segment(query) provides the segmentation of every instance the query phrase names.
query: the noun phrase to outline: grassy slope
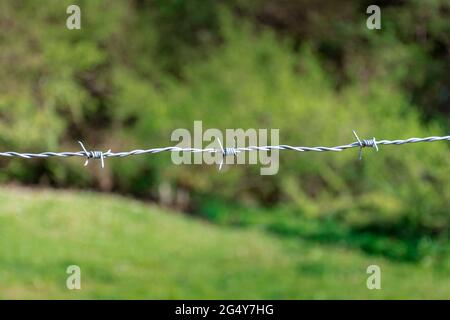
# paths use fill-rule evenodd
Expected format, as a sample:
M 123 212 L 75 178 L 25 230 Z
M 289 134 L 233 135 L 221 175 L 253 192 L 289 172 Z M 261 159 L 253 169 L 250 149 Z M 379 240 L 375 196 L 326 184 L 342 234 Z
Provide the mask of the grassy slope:
M 395 263 L 336 247 L 317 245 L 299 240 L 284 241 L 255 230 L 241 230 L 216 226 L 134 201 L 115 197 L 88 193 L 77 193 L 1 188 L 0 196 L 0 298 L 256 298 L 450 298 L 450 277 L 429 267 Z M 67 265 L 78 264 L 82 270 L 82 291 L 69 291 L 65 286 Z M 365 268 L 371 264 L 379 264 L 382 269 L 382 290 L 367 290 Z

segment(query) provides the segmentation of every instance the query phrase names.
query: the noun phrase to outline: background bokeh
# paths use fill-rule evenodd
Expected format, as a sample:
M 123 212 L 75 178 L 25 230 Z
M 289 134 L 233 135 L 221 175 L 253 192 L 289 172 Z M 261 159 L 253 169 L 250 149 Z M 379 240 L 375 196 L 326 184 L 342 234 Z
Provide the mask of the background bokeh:
M 368 1 L 275 1 L 261 0 L 204 1 L 196 0 L 72 1 L 1 1 L 0 11 L 0 149 L 6 151 L 32 152 L 80 150 L 76 140 L 82 140 L 89 149 L 121 151 L 171 145 L 170 134 L 177 128 L 193 129 L 193 120 L 203 120 L 203 128 L 280 128 L 280 143 L 307 146 L 346 144 L 354 140 L 352 129 L 362 138 L 395 139 L 449 134 L 450 91 L 449 87 L 450 11 L 448 1 L 381 1 L 382 30 L 366 29 Z M 0 235 L 4 264 L 0 266 L 0 279 L 18 290 L 2 292 L 7 297 L 35 297 L 33 288 L 47 288 L 40 297 L 59 297 L 58 290 L 49 289 L 39 267 L 21 275 L 18 263 L 38 264 L 45 269 L 43 256 L 32 256 L 47 249 L 59 253 L 53 243 L 42 242 L 35 251 L 33 240 L 48 236 L 60 245 L 83 236 L 77 233 L 77 214 L 67 215 L 65 207 L 84 212 L 97 203 L 94 196 L 79 195 L 78 190 L 93 190 L 123 195 L 159 205 L 151 210 L 175 211 L 208 221 L 207 226 L 222 233 L 255 232 L 266 238 L 269 253 L 272 239 L 284 250 L 321 250 L 319 262 L 309 267 L 298 261 L 300 273 L 321 280 L 300 291 L 285 287 L 271 295 L 262 295 L 273 287 L 270 275 L 256 280 L 259 289 L 245 297 L 303 297 L 299 293 L 315 298 L 342 297 L 328 286 L 335 281 L 324 254 L 331 249 L 336 264 L 356 261 L 352 268 L 364 270 L 366 261 L 378 259 L 418 274 L 413 285 L 420 298 L 428 295 L 423 276 L 450 271 L 450 223 L 449 144 L 442 142 L 381 147 L 378 153 L 368 148 L 359 162 L 356 148 L 342 153 L 280 153 L 280 172 L 273 176 L 261 176 L 257 165 L 228 166 L 220 173 L 214 165 L 173 165 L 169 153 L 120 159 L 110 158 L 102 170 L 94 160 L 85 168 L 82 159 L 0 159 L 0 177 L 3 199 L 0 209 Z M 123 291 L 121 285 L 90 287 L 87 297 L 138 297 L 148 297 L 138 277 L 133 287 Z M 187 285 L 185 294 L 174 279 L 156 297 L 217 297 L 216 291 Z M 226 270 L 242 270 L 252 276 L 252 266 L 243 261 L 241 266 L 221 264 L 225 273 L 208 275 L 215 265 L 203 268 L 214 288 L 227 287 Z M 73 189 L 73 200 L 50 200 L 64 196 L 57 193 L 43 200 L 40 192 L 17 186 Z M 66 29 L 66 6 L 75 3 L 81 7 L 81 30 Z M 116 252 L 129 252 L 123 244 L 102 259 L 89 260 L 101 283 L 110 281 L 101 267 Z M 399 283 L 392 286 L 387 298 L 407 297 L 412 288 Z M 56 266 L 78 262 L 69 252 L 62 251 Z M 434 294 L 441 298 L 450 298 L 448 278 Z M 189 261 L 215 259 L 191 249 Z M 367 297 L 364 275 L 354 298 Z M 30 212 L 36 231 L 17 212 Z M 130 234 L 115 234 L 112 227 L 109 240 L 130 238 Z M 179 233 L 189 233 L 190 223 L 178 225 Z M 52 233 L 53 228 L 70 228 L 69 232 Z M 122 226 L 135 223 L 120 215 Z M 117 271 L 116 277 L 127 279 L 127 271 Z M 179 265 L 179 278 L 189 266 Z M 62 222 L 52 210 L 66 214 Z M 96 220 L 100 227 L 108 228 L 108 223 Z M 268 264 L 267 269 L 274 273 L 277 266 Z M 332 288 L 349 285 L 338 281 Z M 82 217 L 88 225 L 92 214 Z M 111 197 L 103 202 L 124 201 Z M 190 244 L 174 246 L 182 251 Z M 215 238 L 205 232 L 205 241 Z M 177 240 L 168 234 L 164 241 Z M 57 281 L 49 275 L 48 284 Z

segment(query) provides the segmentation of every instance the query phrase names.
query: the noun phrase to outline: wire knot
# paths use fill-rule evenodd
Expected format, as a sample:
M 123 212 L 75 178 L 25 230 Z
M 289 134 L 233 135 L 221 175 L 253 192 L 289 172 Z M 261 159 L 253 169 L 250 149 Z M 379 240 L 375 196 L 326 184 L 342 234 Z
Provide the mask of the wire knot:
M 222 153 L 222 157 L 221 161 L 219 165 L 219 170 L 221 170 L 223 164 L 226 156 L 227 156 L 231 155 L 236 156 L 238 152 L 236 148 L 230 147 L 223 148 L 225 147 L 223 147 L 221 142 L 220 139 L 217 139 L 219 143 L 220 147 L 219 153 L 220 152 Z
M 81 141 L 78 141 L 82 148 L 86 158 L 86 160 L 84 164 L 84 166 L 87 166 L 89 162 L 89 159 L 100 159 L 102 168 L 104 168 L 104 159 L 111 151 L 111 149 L 109 150 L 105 153 L 101 151 L 87 151 L 85 147 Z
M 356 138 L 358 142 L 359 147 L 359 159 L 362 160 L 362 150 L 364 147 L 368 147 L 375 148 L 378 153 L 378 145 L 377 145 L 375 137 L 374 137 L 371 139 L 366 139 L 360 140 L 358 136 L 354 130 L 353 129 L 353 133 Z
M 233 156 L 237 155 L 237 150 L 235 148 L 231 147 L 227 147 L 222 150 L 223 156 L 226 157 L 224 156 L 235 155 Z

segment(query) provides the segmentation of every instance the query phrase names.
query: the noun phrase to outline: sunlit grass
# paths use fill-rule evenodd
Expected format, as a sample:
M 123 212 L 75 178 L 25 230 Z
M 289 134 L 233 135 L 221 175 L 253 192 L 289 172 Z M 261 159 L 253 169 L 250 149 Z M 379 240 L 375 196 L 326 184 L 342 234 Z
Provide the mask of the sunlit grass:
M 315 298 L 450 298 L 450 278 L 434 267 L 418 264 L 398 263 L 338 247 L 321 245 L 296 239 L 281 239 L 261 231 L 218 226 L 153 206 L 122 198 L 91 193 L 63 192 L 4 188 L 0 189 L 0 298 L 103 298 L 169 298 L 269 298 Z M 366 267 L 376 263 L 382 268 L 382 290 L 368 290 L 366 286 Z M 66 285 L 66 268 L 73 264 L 80 266 L 82 273 L 81 290 L 67 290 Z

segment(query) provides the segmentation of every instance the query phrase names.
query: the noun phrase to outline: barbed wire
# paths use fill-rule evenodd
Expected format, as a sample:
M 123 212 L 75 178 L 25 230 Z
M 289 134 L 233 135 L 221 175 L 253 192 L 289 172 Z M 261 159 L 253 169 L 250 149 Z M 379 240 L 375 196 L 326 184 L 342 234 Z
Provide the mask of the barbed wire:
M 102 168 L 104 167 L 104 159 L 114 157 L 124 157 L 165 152 L 187 152 L 196 153 L 200 152 L 217 153 L 221 153 L 223 157 L 219 165 L 219 171 L 222 167 L 225 157 L 231 155 L 235 156 L 241 152 L 261 151 L 284 150 L 288 150 L 300 152 L 340 152 L 352 148 L 359 148 L 359 159 L 362 160 L 362 149 L 366 147 L 374 148 L 378 151 L 378 145 L 401 145 L 411 143 L 445 141 L 450 141 L 450 135 L 444 136 L 433 136 L 422 138 L 413 138 L 393 140 L 376 140 L 374 136 L 372 139 L 360 139 L 354 130 L 353 135 L 356 137 L 357 141 L 344 145 L 331 147 L 319 146 L 314 147 L 281 145 L 253 146 L 243 147 L 224 147 L 218 138 L 219 148 L 187 148 L 174 146 L 145 149 L 139 149 L 123 152 L 112 152 L 111 149 L 105 152 L 101 151 L 88 151 L 80 140 L 79 143 L 83 151 L 73 152 L 53 152 L 31 153 L 23 153 L 10 151 L 6 152 L 0 152 L 0 157 L 17 157 L 27 159 L 38 158 L 61 157 L 81 157 L 86 158 L 84 165 L 88 165 L 90 159 L 100 159 Z

